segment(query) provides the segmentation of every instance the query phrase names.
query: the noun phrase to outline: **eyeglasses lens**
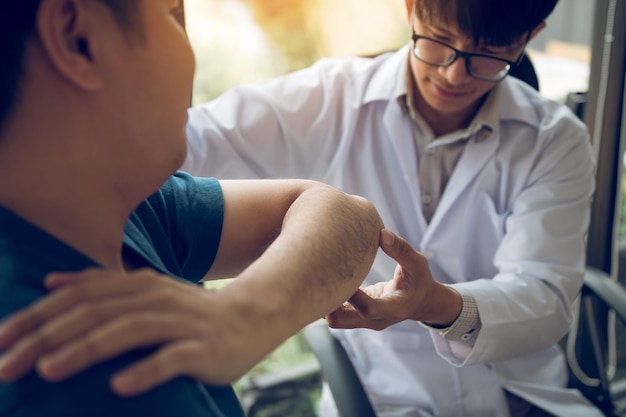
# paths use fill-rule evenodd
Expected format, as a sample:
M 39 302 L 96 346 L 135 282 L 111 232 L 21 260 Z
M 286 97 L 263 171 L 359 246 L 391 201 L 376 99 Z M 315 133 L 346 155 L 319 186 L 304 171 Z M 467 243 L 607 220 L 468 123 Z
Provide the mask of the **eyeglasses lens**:
M 417 58 L 430 65 L 443 66 L 449 66 L 457 57 L 457 52 L 450 47 L 442 43 L 425 38 L 418 38 L 415 43 L 414 48 L 414 53 Z M 510 69 L 510 65 L 506 62 L 498 59 L 480 56 L 470 56 L 470 65 L 468 65 L 468 69 L 471 75 L 478 78 L 495 81 L 502 79 L 507 75 Z

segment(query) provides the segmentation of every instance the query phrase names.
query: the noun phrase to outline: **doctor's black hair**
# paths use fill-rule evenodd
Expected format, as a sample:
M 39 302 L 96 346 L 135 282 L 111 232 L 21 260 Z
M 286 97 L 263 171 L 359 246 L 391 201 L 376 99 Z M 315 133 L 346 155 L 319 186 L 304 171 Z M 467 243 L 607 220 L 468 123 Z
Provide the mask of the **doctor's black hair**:
M 457 24 L 460 32 L 472 38 L 475 45 L 482 44 L 493 46 L 509 46 L 528 34 L 551 14 L 559 0 L 415 0 L 415 12 L 418 19 L 428 24 L 433 23 L 447 23 L 451 21 Z
M 34 33 L 37 13 L 42 0 L 0 0 L 0 62 L 0 133 L 19 97 L 19 93 L 24 71 L 24 56 L 27 43 Z M 122 27 L 128 27 L 133 17 L 132 12 L 135 8 L 136 0 L 97 0 L 111 8 Z

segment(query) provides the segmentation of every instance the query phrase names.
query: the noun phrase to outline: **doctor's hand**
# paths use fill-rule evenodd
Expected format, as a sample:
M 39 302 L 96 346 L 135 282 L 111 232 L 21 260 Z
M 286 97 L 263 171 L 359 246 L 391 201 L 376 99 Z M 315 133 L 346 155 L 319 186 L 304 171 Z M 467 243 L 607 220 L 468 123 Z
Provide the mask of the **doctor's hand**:
M 431 274 L 427 259 L 411 247 L 408 242 L 385 229 L 381 232 L 380 246 L 384 252 L 398 263 L 392 280 L 378 283 L 360 289 L 342 306 L 326 317 L 327 324 L 333 328 L 365 328 L 380 330 L 407 319 L 425 322 L 431 325 L 445 327 L 451 325 L 461 312 L 462 300 L 458 292 L 434 280 Z
M 186 375 L 208 384 L 228 384 L 240 377 L 272 349 L 273 345 L 266 343 L 272 331 L 270 320 L 259 322 L 255 316 L 262 316 L 250 304 L 250 300 L 237 291 L 218 292 L 181 282 L 147 269 L 127 274 L 95 269 L 91 269 L 75 274 L 53 274 L 47 277 L 46 284 L 51 294 L 7 319 L 0 327 L 0 381 L 13 382 L 35 369 L 43 379 L 53 382 L 63 380 L 82 371 L 95 364 L 138 348 L 155 347 L 155 351 L 138 362 L 114 374 L 110 382 L 113 391 L 122 396 L 136 395 L 180 375 Z

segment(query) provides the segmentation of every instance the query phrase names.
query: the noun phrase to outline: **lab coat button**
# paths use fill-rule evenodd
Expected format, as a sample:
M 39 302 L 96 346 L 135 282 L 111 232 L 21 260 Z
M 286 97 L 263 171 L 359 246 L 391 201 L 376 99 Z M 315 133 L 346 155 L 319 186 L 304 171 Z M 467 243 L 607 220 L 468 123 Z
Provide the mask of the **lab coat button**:
M 432 199 L 431 195 L 429 194 L 424 194 L 423 196 L 422 194 L 421 200 L 423 205 L 427 206 L 431 203 Z

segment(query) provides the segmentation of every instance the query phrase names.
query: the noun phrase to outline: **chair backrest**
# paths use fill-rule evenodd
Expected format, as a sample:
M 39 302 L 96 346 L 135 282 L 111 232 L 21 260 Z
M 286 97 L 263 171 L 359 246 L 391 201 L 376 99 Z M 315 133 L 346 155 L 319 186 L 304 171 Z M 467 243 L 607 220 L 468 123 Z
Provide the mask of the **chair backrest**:
M 339 413 L 340 417 L 376 417 L 374 410 L 346 352 L 341 344 L 331 333 L 322 319 L 305 327 L 303 331 L 305 337 L 320 363 L 323 378 L 329 386 Z
M 584 285 L 581 292 L 575 320 L 569 333 L 563 344 L 566 350 L 570 374 L 570 387 L 578 389 L 608 417 L 626 416 L 626 394 L 623 388 L 619 390 L 615 387 L 616 381 L 612 379 L 612 373 L 610 355 L 611 326 L 612 317 L 626 327 L 626 288 L 602 271 L 592 267 L 587 267 Z M 619 352 L 623 352 L 625 346 L 618 343 L 616 347 Z
M 524 81 L 530 85 L 538 91 L 539 91 L 539 82 L 537 74 L 533 64 L 527 54 L 525 52 L 519 64 L 519 65 L 511 70 L 510 75 L 515 77 Z

